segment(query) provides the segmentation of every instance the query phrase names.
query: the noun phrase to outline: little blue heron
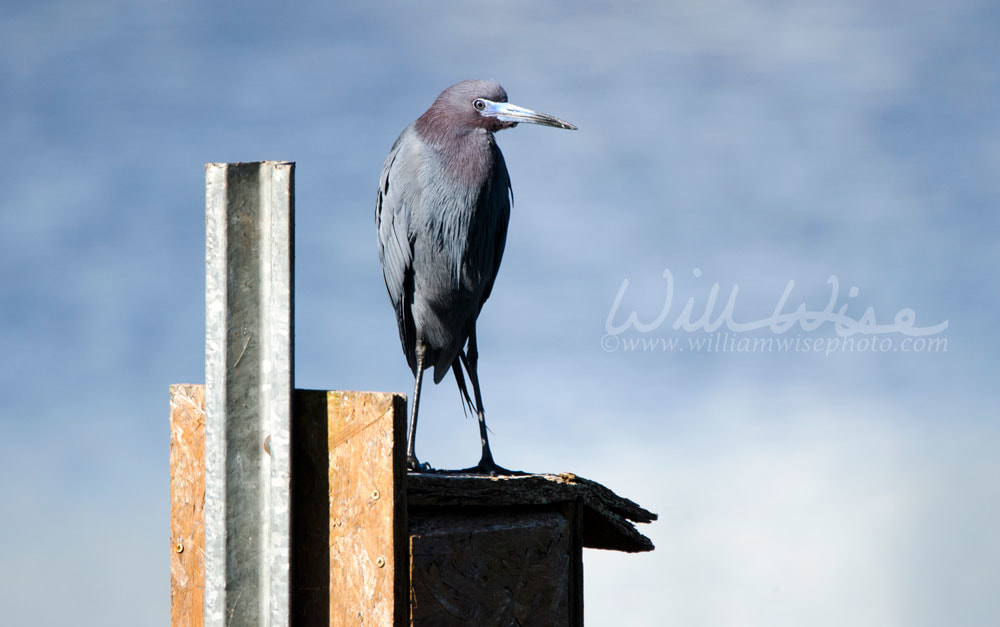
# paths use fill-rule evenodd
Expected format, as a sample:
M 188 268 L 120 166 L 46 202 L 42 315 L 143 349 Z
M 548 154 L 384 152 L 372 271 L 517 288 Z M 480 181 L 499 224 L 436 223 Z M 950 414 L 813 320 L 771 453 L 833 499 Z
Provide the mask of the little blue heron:
M 508 103 L 505 90 L 494 81 L 463 81 L 444 90 L 427 111 L 401 133 L 387 156 L 380 177 L 376 207 L 379 253 L 385 284 L 396 314 L 402 348 L 415 380 L 408 433 L 407 464 L 412 471 L 431 468 L 418 462 L 415 452 L 415 436 L 423 370 L 433 366 L 436 384 L 452 369 L 465 405 L 473 407 L 463 374 L 463 366 L 472 385 L 483 451 L 479 464 L 467 470 L 492 474 L 509 472 L 495 464 L 489 445 L 477 369 L 476 319 L 492 290 L 504 250 L 510 211 L 510 182 L 504 159 L 493 133 L 525 122 L 573 130 L 577 127 L 561 120 Z

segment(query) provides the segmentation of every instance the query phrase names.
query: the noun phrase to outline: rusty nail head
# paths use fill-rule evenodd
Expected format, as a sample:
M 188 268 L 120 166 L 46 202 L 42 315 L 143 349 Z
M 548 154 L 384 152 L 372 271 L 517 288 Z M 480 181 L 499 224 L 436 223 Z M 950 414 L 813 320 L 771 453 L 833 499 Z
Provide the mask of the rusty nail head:
M 381 556 L 379 556 L 376 561 L 377 566 L 380 568 L 384 567 L 386 562 L 385 558 Z
M 380 497 L 380 493 L 378 489 L 374 489 L 372 493 L 371 498 L 374 500 L 378 500 Z
M 175 544 L 175 551 L 178 553 L 182 553 L 184 549 L 183 543 L 179 542 Z

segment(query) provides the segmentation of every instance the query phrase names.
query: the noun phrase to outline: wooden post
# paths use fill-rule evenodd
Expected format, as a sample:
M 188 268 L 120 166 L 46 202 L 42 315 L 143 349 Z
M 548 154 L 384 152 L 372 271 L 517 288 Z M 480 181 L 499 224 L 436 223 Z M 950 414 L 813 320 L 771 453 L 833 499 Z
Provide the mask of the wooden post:
M 352 392 L 324 392 L 297 390 L 293 438 L 295 444 L 293 517 L 302 522 L 294 525 L 296 569 L 293 573 L 293 595 L 301 595 L 303 624 L 352 627 L 356 625 L 404 625 L 407 616 L 408 562 L 406 549 L 405 444 L 405 397 L 395 394 Z M 323 569 L 305 566 L 325 558 L 327 581 L 318 576 Z M 304 490 L 303 481 L 316 487 Z
M 407 624 L 409 560 L 407 553 L 405 481 L 405 398 L 398 394 L 295 390 L 292 430 L 290 622 L 296 626 L 401 625 Z M 171 391 L 171 627 L 201 627 L 204 579 L 205 431 L 204 385 L 172 385 Z

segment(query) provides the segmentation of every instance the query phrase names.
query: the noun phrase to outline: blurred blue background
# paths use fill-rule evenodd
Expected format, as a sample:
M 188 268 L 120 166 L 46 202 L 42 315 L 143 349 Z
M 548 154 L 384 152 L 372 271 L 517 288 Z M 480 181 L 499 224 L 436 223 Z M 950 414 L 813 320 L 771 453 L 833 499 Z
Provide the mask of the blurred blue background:
M 98 2 L 6 2 L 0 10 L 0 189 L 0 528 L 7 543 L 0 557 L 0 596 L 6 625 L 164 625 L 169 613 L 168 384 L 203 381 L 204 162 L 296 160 L 296 386 L 410 392 L 412 386 L 378 264 L 373 215 L 378 173 L 393 139 L 447 86 L 464 78 L 496 78 L 517 104 L 557 115 L 581 127 L 573 133 L 525 125 L 499 134 L 516 195 L 503 269 L 479 325 L 483 389 L 498 463 L 535 471 L 570 471 L 600 481 L 661 515 L 646 531 L 658 548 L 643 555 L 586 552 L 586 618 L 591 625 L 968 626 L 1000 622 L 1000 485 L 996 290 L 1000 146 L 997 9 L 988 2 L 744 2 L 412 3 Z M 903 352 L 903 334 L 887 331 L 888 351 L 697 351 L 687 343 L 706 334 L 672 327 L 689 298 L 696 318 L 718 283 L 717 313 L 737 285 L 736 320 L 769 318 L 789 281 L 795 282 L 785 310 L 826 308 L 833 274 L 841 285 L 836 305 L 858 320 L 869 306 L 884 325 L 908 307 L 921 327 L 948 322 L 935 351 Z M 465 419 L 451 378 L 424 390 L 418 448 L 422 458 L 440 467 L 469 466 L 479 458 L 475 419 Z M 676 339 L 686 351 L 602 343 L 610 309 L 624 279 L 630 282 L 612 322 L 654 319 L 664 306 L 666 267 L 675 278 L 673 306 L 664 324 L 643 334 L 632 328 L 615 339 Z M 796 327 L 781 337 L 824 341 L 839 337 L 827 323 L 813 332 Z

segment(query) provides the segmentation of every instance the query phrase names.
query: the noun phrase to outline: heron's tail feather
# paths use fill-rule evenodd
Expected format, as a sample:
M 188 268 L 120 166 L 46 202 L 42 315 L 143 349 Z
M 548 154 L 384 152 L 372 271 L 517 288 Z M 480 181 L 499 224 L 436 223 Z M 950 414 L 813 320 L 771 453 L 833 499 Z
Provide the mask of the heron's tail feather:
M 476 415 L 476 410 L 468 390 L 462 368 L 463 364 L 468 371 L 468 364 L 466 355 L 464 351 L 460 351 L 459 356 L 453 363 L 452 369 L 455 375 L 456 381 L 463 400 L 463 412 L 467 418 L 470 411 Z

